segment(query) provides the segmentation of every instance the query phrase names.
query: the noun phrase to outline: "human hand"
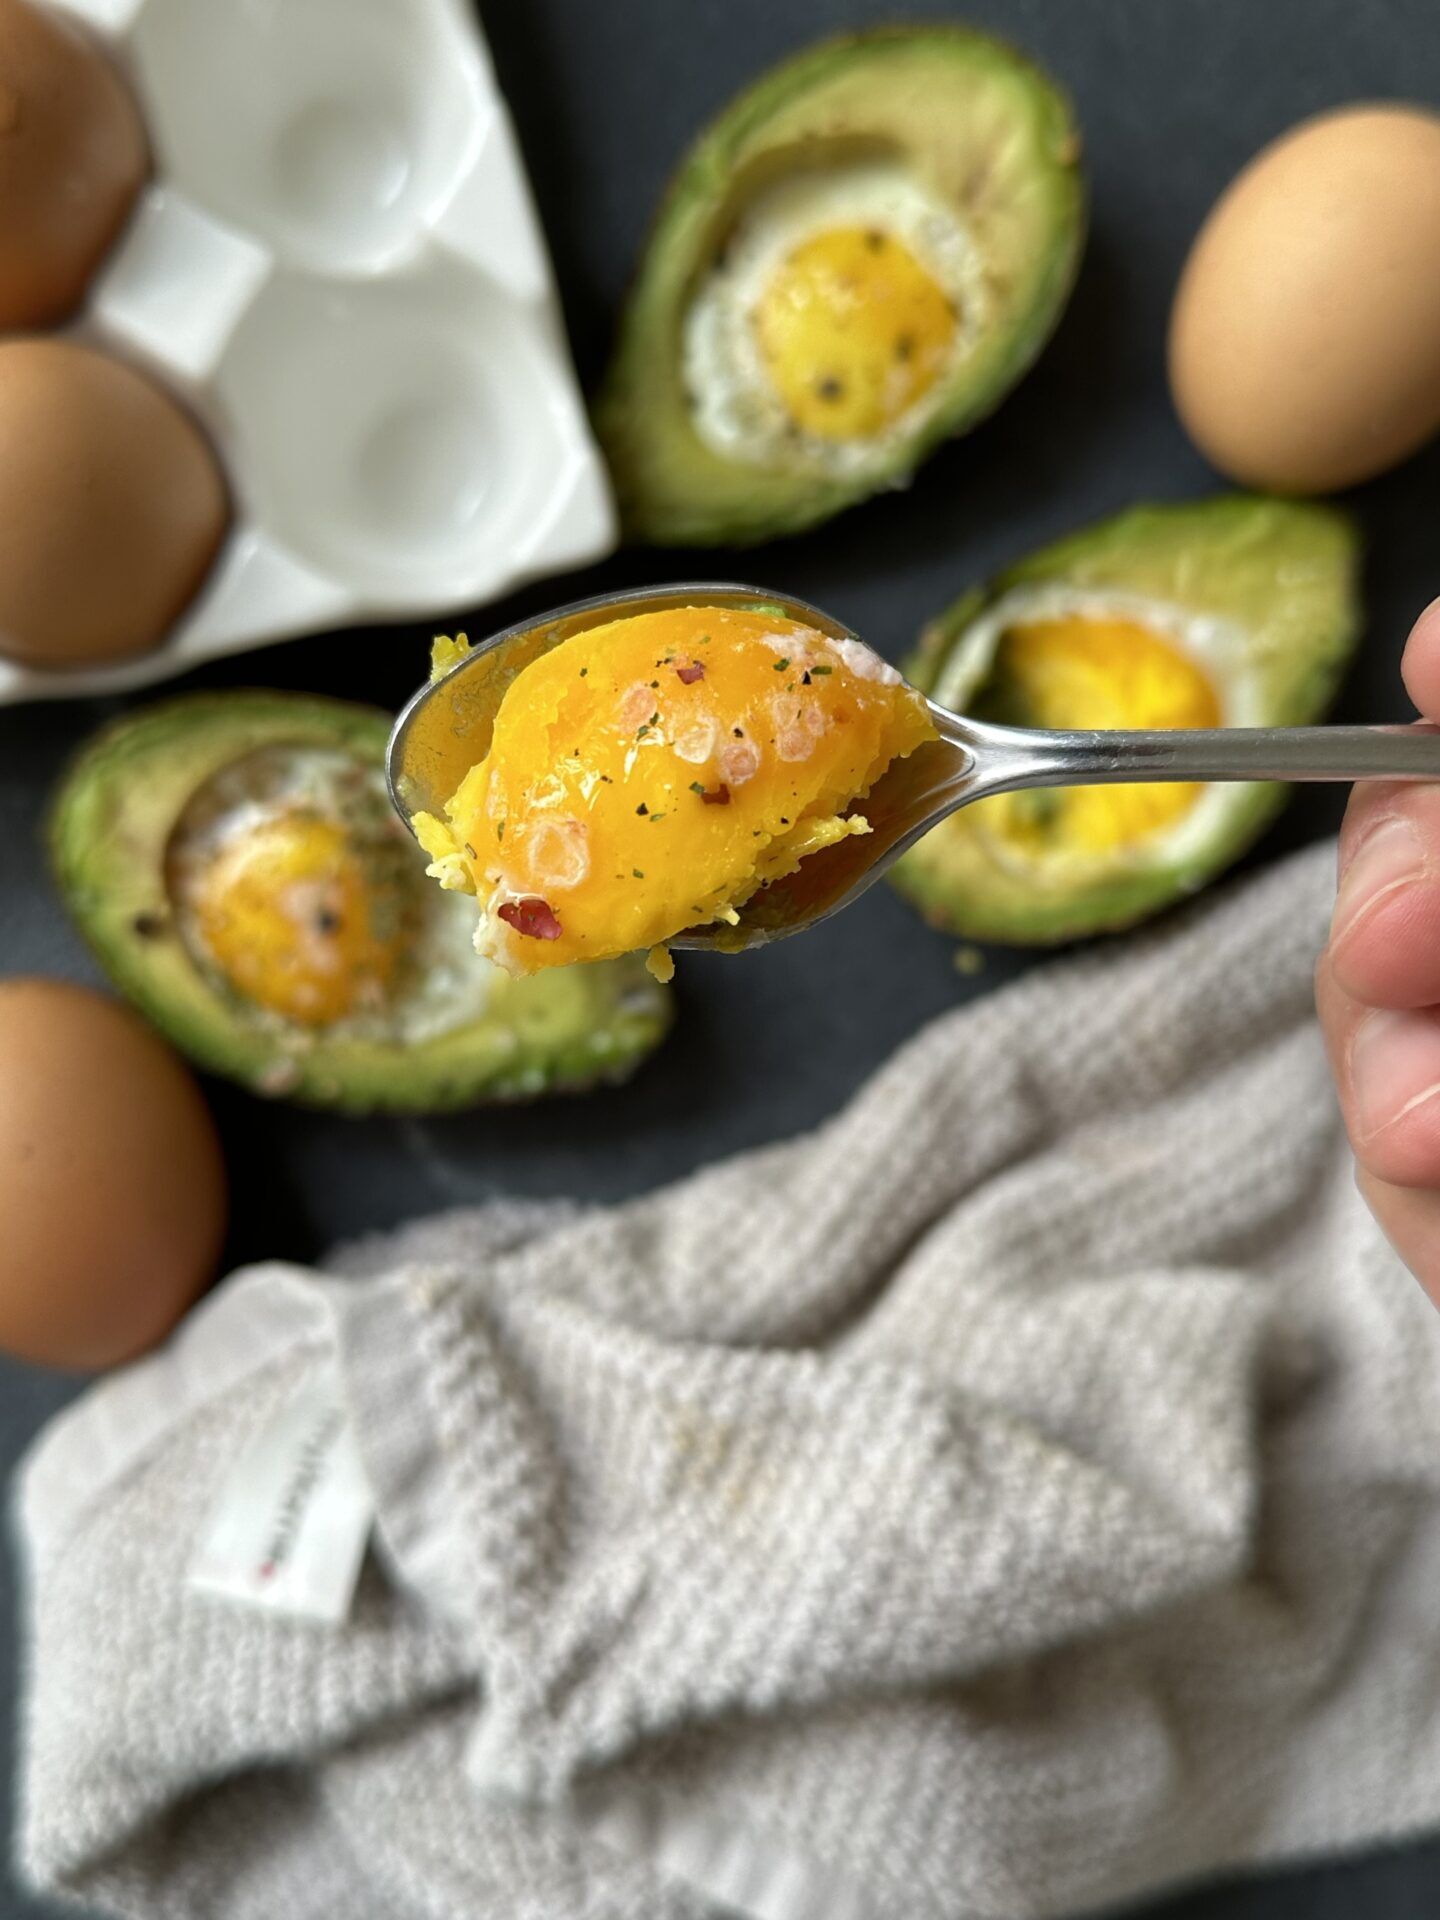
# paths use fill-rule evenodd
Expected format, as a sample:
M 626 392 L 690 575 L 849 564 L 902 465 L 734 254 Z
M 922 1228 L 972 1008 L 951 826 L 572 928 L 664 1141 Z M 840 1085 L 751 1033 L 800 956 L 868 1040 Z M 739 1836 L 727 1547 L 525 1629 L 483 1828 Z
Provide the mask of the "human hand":
M 1357 1159 L 1359 1187 L 1390 1242 L 1440 1306 L 1440 785 L 1365 783 L 1352 793 L 1340 839 L 1338 895 L 1330 939 L 1316 972 L 1317 1005 L 1350 1139 Z M 1440 722 L 1440 603 L 1438 599 L 1419 617 L 1407 643 L 1401 670 L 1408 691 L 1422 717 Z

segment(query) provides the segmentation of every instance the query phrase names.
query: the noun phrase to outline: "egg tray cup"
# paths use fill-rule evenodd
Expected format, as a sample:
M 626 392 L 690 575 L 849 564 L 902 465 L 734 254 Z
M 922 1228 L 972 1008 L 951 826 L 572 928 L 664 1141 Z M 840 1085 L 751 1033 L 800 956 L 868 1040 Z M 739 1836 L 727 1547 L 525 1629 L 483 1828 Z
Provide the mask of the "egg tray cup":
M 575 382 L 541 233 L 515 140 L 476 21 L 465 0 L 64 0 L 61 10 L 94 31 L 138 95 L 155 169 L 71 333 L 152 373 L 210 432 L 231 487 L 233 522 L 206 584 L 158 649 L 120 665 L 43 674 L 0 658 L 0 702 L 104 693 L 167 679 L 216 656 L 316 630 L 468 606 L 612 551 L 617 537 L 610 489 Z

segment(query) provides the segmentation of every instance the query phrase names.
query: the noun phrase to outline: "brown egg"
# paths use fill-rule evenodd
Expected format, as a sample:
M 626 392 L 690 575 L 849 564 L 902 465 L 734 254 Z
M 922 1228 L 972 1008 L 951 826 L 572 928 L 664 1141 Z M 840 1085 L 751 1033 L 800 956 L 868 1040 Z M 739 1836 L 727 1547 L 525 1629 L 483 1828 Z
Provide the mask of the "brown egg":
M 1440 429 L 1440 116 L 1416 108 L 1380 105 L 1347 107 L 1304 123 L 1261 152 L 1228 188 L 1207 219 L 1189 256 L 1175 297 L 1169 343 L 1171 385 L 1177 410 L 1197 446 L 1218 469 L 1246 485 L 1301 494 L 1336 490 L 1378 474 L 1413 452 Z
M 57 981 L 18 977 L 0 982 L 0 1345 L 19 1358 L 61 1367 L 95 1370 L 133 1358 L 161 1340 L 213 1275 L 226 1219 L 225 1175 L 216 1130 L 193 1078 L 160 1039 L 134 1014 L 101 994 Z
M 0 0 L 0 328 L 42 327 L 64 319 L 79 303 L 90 279 L 126 219 L 149 166 L 146 138 L 136 105 L 116 71 L 76 25 L 21 0 Z
M 206 439 L 179 406 L 147 377 L 115 359 L 65 340 L 21 339 L 0 343 L 0 652 L 39 668 L 55 669 L 120 660 L 158 646 L 203 581 L 224 533 L 228 514 L 225 481 Z

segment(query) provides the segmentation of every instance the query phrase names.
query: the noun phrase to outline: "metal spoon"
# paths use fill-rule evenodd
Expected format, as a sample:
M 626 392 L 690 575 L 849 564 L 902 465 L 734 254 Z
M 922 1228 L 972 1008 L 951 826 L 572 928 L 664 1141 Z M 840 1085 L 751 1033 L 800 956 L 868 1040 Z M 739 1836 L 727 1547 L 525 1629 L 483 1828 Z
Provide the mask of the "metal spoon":
M 929 829 L 973 800 L 1021 788 L 1176 781 L 1348 782 L 1363 779 L 1440 782 L 1440 732 L 1421 725 L 1146 731 L 1048 731 L 1010 727 L 968 718 L 929 702 L 939 738 L 892 764 L 861 804 L 872 829 L 806 857 L 795 872 L 758 891 L 740 910 L 740 925 L 693 927 L 666 943 L 675 948 L 740 950 L 802 931 L 851 903 Z M 837 639 L 858 637 L 821 610 L 783 594 L 732 584 L 694 584 L 598 596 L 512 627 L 479 645 L 443 676 L 420 689 L 400 714 L 388 743 L 387 774 L 392 800 L 408 826 L 417 811 L 441 812 L 468 770 L 488 752 L 495 713 L 509 684 L 528 663 L 577 632 L 627 616 L 681 606 L 752 607 L 758 604 Z

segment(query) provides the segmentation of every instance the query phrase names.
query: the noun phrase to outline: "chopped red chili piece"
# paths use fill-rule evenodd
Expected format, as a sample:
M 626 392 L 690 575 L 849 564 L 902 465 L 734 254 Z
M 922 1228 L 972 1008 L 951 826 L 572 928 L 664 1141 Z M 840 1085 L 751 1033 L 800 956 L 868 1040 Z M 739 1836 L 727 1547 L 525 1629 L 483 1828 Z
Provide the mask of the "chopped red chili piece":
M 500 905 L 497 910 L 499 918 L 524 936 L 550 941 L 558 939 L 562 932 L 561 922 L 549 904 L 542 898 L 532 896 Z
M 700 794 L 704 805 L 729 805 L 731 798 L 729 787 L 724 783 L 720 783 L 714 790 L 705 790 Z
M 677 677 L 683 685 L 691 685 L 703 679 L 705 671 L 704 664 L 700 662 L 692 662 L 688 665 L 675 668 Z

